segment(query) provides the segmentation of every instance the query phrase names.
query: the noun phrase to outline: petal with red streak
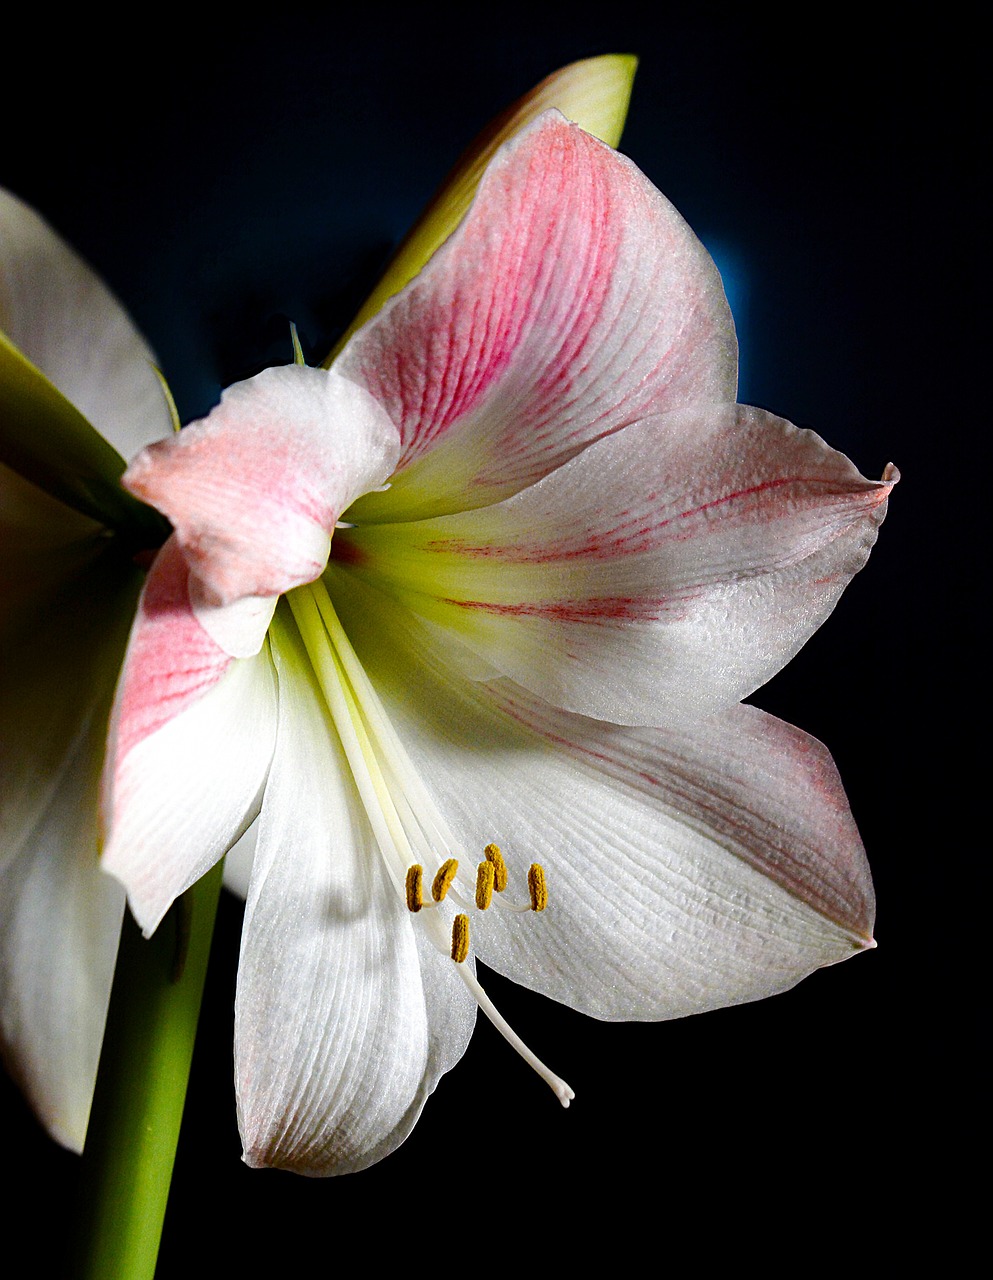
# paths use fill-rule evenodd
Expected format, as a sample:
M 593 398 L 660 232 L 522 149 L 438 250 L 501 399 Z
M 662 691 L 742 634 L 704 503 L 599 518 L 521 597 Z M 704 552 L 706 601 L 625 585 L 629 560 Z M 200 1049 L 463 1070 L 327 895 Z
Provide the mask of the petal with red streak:
M 418 276 L 354 337 L 333 367 L 366 388 L 385 406 L 400 432 L 403 453 L 389 492 L 367 495 L 347 517 L 353 521 L 409 519 L 489 504 L 532 483 L 597 439 L 638 418 L 702 400 L 734 401 L 737 343 L 719 275 L 710 257 L 674 208 L 629 161 L 550 111 L 501 150 L 486 172 L 467 219 Z
M 257 813 L 274 742 L 276 690 L 271 661 L 265 649 L 253 658 L 231 659 L 202 628 L 189 603 L 189 571 L 174 537 L 160 551 L 146 581 L 117 692 L 104 777 L 103 809 L 107 836 L 102 865 L 124 883 L 134 915 L 147 933 L 151 933 L 173 900 L 209 869 L 240 836 Z
M 335 561 L 458 637 L 482 659 L 557 706 L 622 723 L 659 723 L 678 707 L 704 713 L 739 701 L 781 668 L 822 622 L 874 543 L 894 478 L 872 483 L 818 437 L 760 410 L 736 406 L 704 406 L 632 425 L 600 441 L 534 485 L 494 506 L 428 520 L 343 530 L 335 547 Z
M 511 875 L 506 897 L 526 901 L 526 871 L 532 860 L 545 866 L 550 906 L 541 913 L 505 914 L 496 907 L 473 916 L 473 934 L 479 957 L 516 981 L 588 1013 L 607 1019 L 675 1017 L 755 999 L 789 988 L 817 967 L 837 962 L 870 945 L 874 898 L 865 855 L 836 770 L 821 744 L 753 707 L 737 706 L 710 717 L 672 717 L 664 727 L 636 729 L 561 712 L 505 679 L 485 684 L 456 679 L 422 642 L 416 622 L 384 633 L 392 606 L 361 585 L 344 582 L 336 594 L 340 614 L 406 748 L 446 822 L 469 857 L 492 840 L 501 847 Z

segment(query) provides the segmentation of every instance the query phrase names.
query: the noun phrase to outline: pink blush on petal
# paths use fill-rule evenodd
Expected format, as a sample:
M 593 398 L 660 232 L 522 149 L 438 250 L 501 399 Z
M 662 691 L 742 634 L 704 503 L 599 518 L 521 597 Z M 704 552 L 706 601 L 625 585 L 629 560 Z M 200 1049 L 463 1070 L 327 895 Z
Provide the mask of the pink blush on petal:
M 209 636 L 192 613 L 189 595 L 189 570 L 174 536 L 161 548 L 146 582 L 130 644 L 116 711 L 117 758 L 122 761 L 135 746 L 205 694 L 224 674 L 232 660 Z

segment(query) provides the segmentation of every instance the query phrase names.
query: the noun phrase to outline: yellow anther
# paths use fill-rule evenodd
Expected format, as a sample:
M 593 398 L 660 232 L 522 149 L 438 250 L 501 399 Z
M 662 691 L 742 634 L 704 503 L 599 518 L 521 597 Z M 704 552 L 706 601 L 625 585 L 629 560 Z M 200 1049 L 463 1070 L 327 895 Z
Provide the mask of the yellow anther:
M 459 964 L 465 961 L 469 952 L 469 920 L 467 915 L 461 913 L 455 916 L 452 929 L 451 958 Z
M 422 889 L 423 875 L 423 868 L 416 864 L 409 867 L 406 874 L 405 882 L 406 904 L 409 911 L 415 913 L 421 910 L 423 903 Z
M 475 896 L 475 902 L 478 909 L 485 910 L 491 903 L 494 889 L 495 871 L 493 863 L 486 861 L 479 864 L 477 868 L 477 874 Z
M 531 909 L 535 911 L 541 911 L 546 908 L 548 901 L 547 887 L 543 868 L 538 864 L 532 864 L 528 873 L 528 886 L 531 902 Z
M 450 858 L 443 863 L 433 880 L 432 887 L 432 898 L 438 903 L 444 899 L 450 886 L 453 881 L 458 869 L 458 863 L 456 859 Z
M 493 865 L 495 877 L 494 886 L 496 892 L 501 893 L 506 889 L 508 881 L 508 874 L 506 865 L 499 846 L 494 843 L 489 843 L 484 850 L 484 854 L 488 862 Z

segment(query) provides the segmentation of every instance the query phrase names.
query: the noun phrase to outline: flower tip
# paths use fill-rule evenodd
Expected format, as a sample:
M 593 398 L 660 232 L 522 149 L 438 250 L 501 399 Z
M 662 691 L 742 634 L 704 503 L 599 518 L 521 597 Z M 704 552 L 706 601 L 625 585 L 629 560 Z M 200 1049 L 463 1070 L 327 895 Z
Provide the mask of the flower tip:
M 901 478 L 901 473 L 894 463 L 890 462 L 886 464 L 882 476 L 882 482 L 892 486 L 899 482 Z

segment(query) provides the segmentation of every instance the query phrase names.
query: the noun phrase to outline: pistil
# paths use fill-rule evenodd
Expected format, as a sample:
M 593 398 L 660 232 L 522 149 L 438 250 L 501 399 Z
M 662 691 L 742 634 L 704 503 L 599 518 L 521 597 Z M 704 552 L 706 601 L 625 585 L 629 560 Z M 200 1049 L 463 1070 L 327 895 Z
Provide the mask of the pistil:
M 570 1087 L 538 1059 L 495 1008 L 469 965 L 470 947 L 469 911 L 489 909 L 491 903 L 515 911 L 542 911 L 549 901 L 542 868 L 533 864 L 528 873 L 529 904 L 505 904 L 501 896 L 508 883 L 507 868 L 498 845 L 488 844 L 476 872 L 474 891 L 468 899 L 456 887 L 458 846 L 411 761 L 345 632 L 321 579 L 288 592 L 287 599 L 345 753 L 354 780 L 389 875 L 413 917 L 423 924 L 436 947 L 449 953 L 460 976 L 480 1008 L 506 1040 L 549 1085 L 565 1107 L 575 1095 Z M 454 917 L 449 947 L 437 910 L 449 894 L 466 909 Z M 423 899 L 424 863 L 440 863 L 431 887 L 431 901 Z

